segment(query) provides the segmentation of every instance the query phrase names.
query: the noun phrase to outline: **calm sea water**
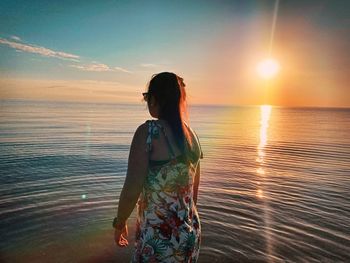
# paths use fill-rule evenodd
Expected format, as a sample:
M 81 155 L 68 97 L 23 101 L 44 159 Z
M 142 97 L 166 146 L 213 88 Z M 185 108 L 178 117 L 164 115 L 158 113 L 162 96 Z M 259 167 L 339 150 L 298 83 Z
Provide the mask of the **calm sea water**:
M 199 262 L 233 262 L 238 261 L 285 262 L 350 262 L 350 109 L 328 109 L 261 107 L 224 107 L 194 106 L 190 108 L 191 125 L 199 135 L 204 154 L 198 205 L 202 225 L 203 237 Z M 125 250 L 114 246 L 111 220 L 115 216 L 120 192 L 126 173 L 128 152 L 133 134 L 138 125 L 151 118 L 145 105 L 93 104 L 23 101 L 0 101 L 0 207 L 0 262 L 128 262 L 133 250 L 132 244 Z M 135 217 L 134 212 L 129 221 L 132 242 Z

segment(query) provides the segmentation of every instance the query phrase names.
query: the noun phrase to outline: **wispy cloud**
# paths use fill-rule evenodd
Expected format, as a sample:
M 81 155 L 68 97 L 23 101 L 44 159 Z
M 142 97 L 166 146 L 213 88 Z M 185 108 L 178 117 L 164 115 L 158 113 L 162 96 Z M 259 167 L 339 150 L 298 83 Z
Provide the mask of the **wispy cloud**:
M 151 68 L 157 67 L 157 65 L 156 64 L 146 63 L 144 63 L 139 65 L 142 67 Z
M 132 72 L 123 68 L 119 67 L 114 67 L 115 72 L 116 71 L 120 71 L 126 73 L 130 73 L 131 75 Z
M 93 61 L 87 64 L 82 64 L 80 60 L 82 58 L 77 55 L 59 51 L 52 50 L 44 47 L 30 44 L 23 43 L 20 37 L 13 35 L 9 37 L 13 40 L 2 38 L 0 38 L 0 44 L 6 45 L 14 49 L 18 52 L 26 52 L 31 53 L 38 54 L 45 57 L 53 57 L 58 58 L 64 60 L 68 60 L 77 62 L 80 64 L 70 65 L 68 66 L 70 67 L 78 69 L 82 71 L 99 72 L 120 72 L 127 73 L 131 74 L 133 72 L 124 68 L 116 66 L 115 67 L 111 67 L 105 64 L 101 63 L 97 61 Z
M 101 63 L 100 63 L 95 62 L 90 64 L 84 65 L 68 65 L 71 67 L 76 68 L 83 71 L 103 72 L 113 71 L 115 72 L 117 71 L 127 73 L 132 73 L 132 72 L 123 68 L 119 67 L 109 67 L 108 65 Z
M 111 68 L 107 65 L 100 63 L 91 63 L 93 64 L 83 65 L 68 65 L 71 67 L 76 68 L 83 71 L 87 71 L 102 72 L 111 71 Z
M 11 41 L 6 39 L 0 38 L 0 44 L 7 45 L 17 50 L 18 51 L 23 51 L 25 52 L 38 54 L 42 56 L 59 58 L 60 59 L 64 59 L 68 60 L 79 61 L 79 56 L 77 55 L 72 54 L 60 51 L 56 51 L 40 46 L 38 46 L 27 44 Z M 12 39 L 18 38 L 15 40 L 19 41 L 21 39 L 20 38 L 16 36 L 12 36 Z
M 20 37 L 14 35 L 13 34 L 10 38 L 17 41 L 21 41 Z

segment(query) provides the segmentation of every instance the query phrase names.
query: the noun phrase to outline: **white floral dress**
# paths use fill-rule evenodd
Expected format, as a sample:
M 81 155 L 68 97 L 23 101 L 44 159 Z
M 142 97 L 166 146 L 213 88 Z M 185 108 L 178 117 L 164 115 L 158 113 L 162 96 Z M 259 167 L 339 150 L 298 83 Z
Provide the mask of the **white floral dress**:
M 148 151 L 152 151 L 152 138 L 159 136 L 159 132 L 163 130 L 172 158 L 168 160 L 160 161 L 149 160 L 149 167 L 147 176 L 137 204 L 138 214 L 137 219 L 135 249 L 131 262 L 196 262 L 198 258 L 201 239 L 201 227 L 196 206 L 193 200 L 193 185 L 196 168 L 200 158 L 203 158 L 203 153 L 197 158 L 191 153 L 189 159 L 182 155 L 175 157 L 174 152 L 166 135 L 164 128 L 153 120 L 148 120 L 149 133 L 147 139 Z

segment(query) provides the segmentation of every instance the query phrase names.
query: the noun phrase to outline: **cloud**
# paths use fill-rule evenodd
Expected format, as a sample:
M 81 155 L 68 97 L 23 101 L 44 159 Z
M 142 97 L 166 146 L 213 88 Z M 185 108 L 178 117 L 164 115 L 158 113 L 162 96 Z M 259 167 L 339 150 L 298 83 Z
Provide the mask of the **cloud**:
M 23 51 L 25 52 L 37 54 L 48 57 L 53 57 L 61 59 L 71 60 L 75 61 L 79 61 L 79 56 L 77 55 L 72 54 L 60 51 L 56 51 L 43 47 L 20 43 L 1 38 L 0 39 L 0 44 L 8 45 L 12 48 L 16 49 L 16 51 Z M 14 39 L 14 37 L 20 39 L 17 37 L 12 35 L 12 39 Z
M 7 40 L 9 39 L 0 38 L 0 44 L 6 45 L 16 50 L 16 52 L 25 52 L 37 54 L 47 57 L 53 57 L 58 58 L 64 60 L 68 60 L 78 62 L 80 62 L 81 57 L 80 56 L 64 52 L 52 50 L 44 47 L 28 44 L 23 43 L 20 37 L 13 35 L 10 38 L 16 41 Z M 69 65 L 69 67 L 75 68 L 83 71 L 98 72 L 120 72 L 127 73 L 131 74 L 132 72 L 128 70 L 121 67 L 111 67 L 105 64 L 96 61 L 92 61 L 92 62 L 84 65 L 84 64 Z M 147 64 L 150 65 L 152 64 Z
M 13 34 L 10 38 L 17 41 L 21 41 L 20 37 L 14 35 Z
M 105 64 L 95 62 L 90 64 L 84 65 L 68 65 L 71 67 L 76 68 L 83 71 L 102 72 L 112 72 L 110 71 L 118 72 L 116 71 L 127 73 L 132 73 L 132 72 L 120 67 L 116 67 L 112 68 Z
M 114 67 L 115 72 L 116 71 L 120 71 L 126 73 L 132 73 L 132 72 L 123 68 L 119 67 Z
M 144 63 L 139 65 L 142 67 L 151 68 L 157 67 L 157 65 L 156 64 L 146 63 Z
M 110 67 L 107 65 L 100 63 L 91 63 L 93 64 L 83 65 L 68 65 L 71 67 L 76 68 L 83 71 L 103 72 L 112 71 Z

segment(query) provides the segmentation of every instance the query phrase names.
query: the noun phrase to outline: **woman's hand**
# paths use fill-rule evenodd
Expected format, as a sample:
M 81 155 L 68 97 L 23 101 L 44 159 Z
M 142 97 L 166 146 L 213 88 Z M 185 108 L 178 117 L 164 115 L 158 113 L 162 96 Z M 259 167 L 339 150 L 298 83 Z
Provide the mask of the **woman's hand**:
M 121 247 L 125 247 L 129 244 L 127 239 L 126 238 L 128 235 L 128 228 L 126 223 L 124 227 L 125 228 L 119 229 L 115 228 L 114 239 L 116 244 Z

